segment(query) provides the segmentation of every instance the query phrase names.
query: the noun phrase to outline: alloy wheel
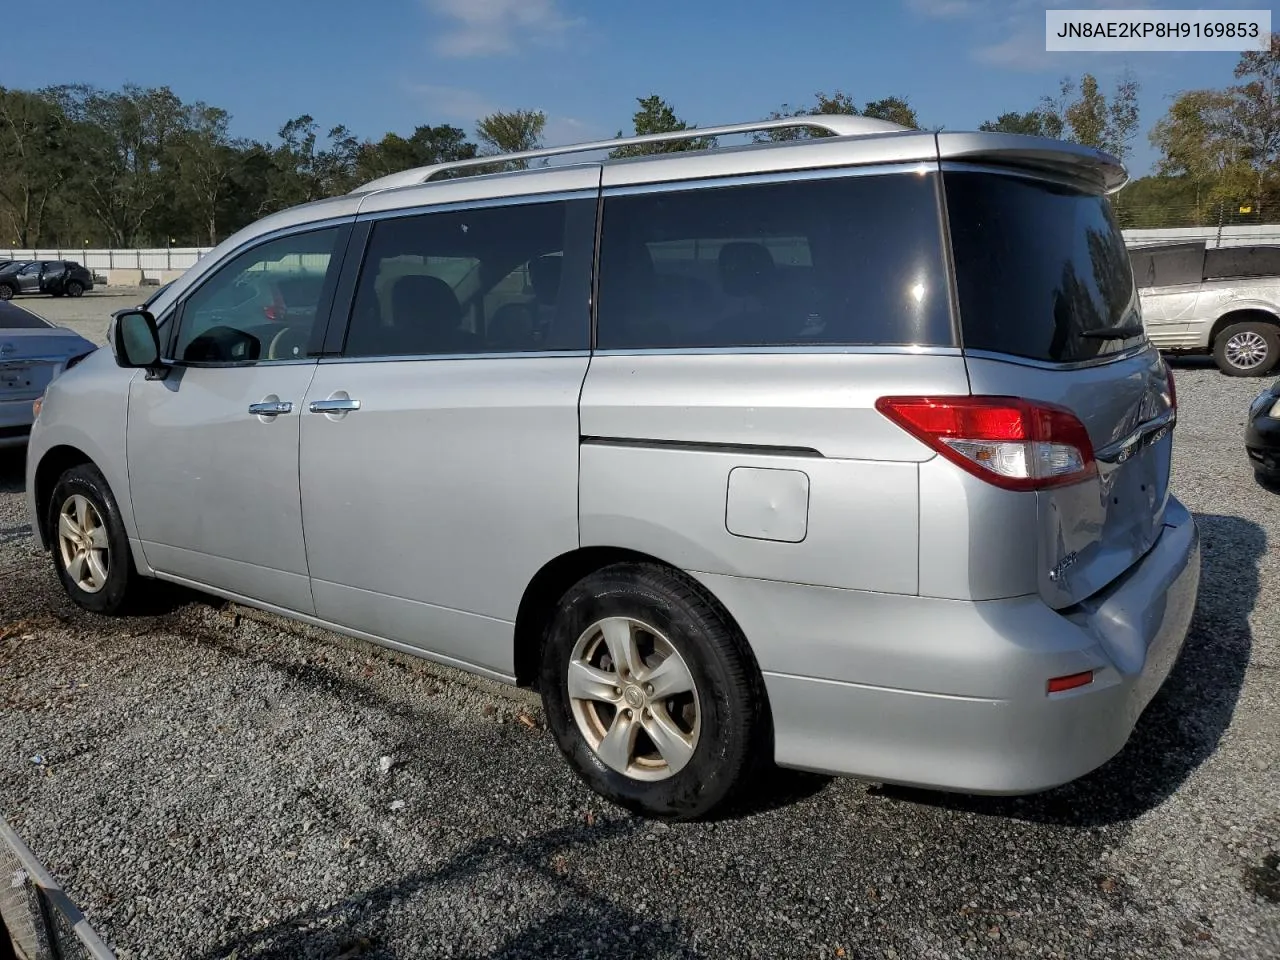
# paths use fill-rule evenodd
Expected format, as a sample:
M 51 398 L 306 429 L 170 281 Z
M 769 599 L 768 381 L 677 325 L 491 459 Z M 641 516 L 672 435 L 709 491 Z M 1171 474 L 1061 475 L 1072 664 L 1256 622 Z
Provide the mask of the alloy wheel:
M 636 780 L 659 781 L 674 776 L 688 763 L 697 747 L 701 724 L 698 694 L 690 669 L 669 639 L 653 626 L 631 617 L 608 617 L 591 624 L 579 637 L 570 656 L 567 679 L 568 693 L 576 727 L 600 760 L 611 769 Z
M 1251 330 L 1244 330 L 1231 337 L 1225 345 L 1225 356 L 1232 365 L 1240 369 L 1252 369 L 1258 367 L 1268 358 L 1268 347 L 1265 339 L 1259 334 Z
M 81 494 L 74 494 L 65 501 L 59 512 L 57 534 L 59 550 L 64 568 L 71 579 L 79 589 L 87 593 L 97 593 L 105 587 L 110 566 L 110 555 L 106 525 L 90 500 Z

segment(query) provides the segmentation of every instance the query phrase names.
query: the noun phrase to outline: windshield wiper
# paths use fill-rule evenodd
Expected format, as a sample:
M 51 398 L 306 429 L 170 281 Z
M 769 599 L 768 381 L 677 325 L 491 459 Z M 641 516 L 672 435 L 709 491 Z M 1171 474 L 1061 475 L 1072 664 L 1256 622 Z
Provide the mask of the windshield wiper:
M 1082 338 L 1099 339 L 1125 339 L 1142 335 L 1144 331 L 1144 326 L 1140 325 L 1132 325 L 1105 327 L 1084 331 L 1079 334 Z

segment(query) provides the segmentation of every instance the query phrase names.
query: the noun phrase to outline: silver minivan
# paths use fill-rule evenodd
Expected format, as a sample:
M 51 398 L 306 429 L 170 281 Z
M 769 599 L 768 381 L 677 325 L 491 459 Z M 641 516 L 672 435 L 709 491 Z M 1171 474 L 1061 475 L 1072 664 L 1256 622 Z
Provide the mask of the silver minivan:
M 493 158 L 404 171 L 342 196 L 274 214 L 228 239 L 147 306 L 115 315 L 110 344 L 51 384 L 30 439 L 26 489 L 33 526 L 75 603 L 101 613 L 121 612 L 150 578 L 172 581 L 541 692 L 550 728 L 571 765 L 600 795 L 650 816 L 697 817 L 740 792 L 772 765 L 971 793 L 1036 792 L 1084 775 L 1118 752 L 1176 659 L 1192 618 L 1200 574 L 1197 527 L 1168 489 L 1176 406 L 1171 373 L 1144 335 L 1130 262 L 1107 197 L 1127 176 L 1114 157 L 1063 142 L 1000 134 L 913 131 L 868 118 L 810 117 L 696 130 L 701 137 L 803 128 L 827 134 L 784 142 L 596 161 L 611 146 L 671 143 L 694 133 L 665 134 L 511 155 L 492 173 Z M 556 154 L 573 162 L 524 167 Z

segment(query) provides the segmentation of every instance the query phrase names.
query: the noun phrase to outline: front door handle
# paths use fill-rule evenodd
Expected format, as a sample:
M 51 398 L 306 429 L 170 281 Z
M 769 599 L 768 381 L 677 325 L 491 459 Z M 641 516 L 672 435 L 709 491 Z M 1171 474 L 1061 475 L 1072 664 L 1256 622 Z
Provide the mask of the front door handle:
M 291 401 L 280 401 L 266 401 L 249 404 L 249 414 L 260 416 L 271 416 L 290 413 L 293 406 Z
M 360 401 L 347 398 L 332 398 L 323 400 L 314 400 L 309 403 L 309 410 L 314 413 L 334 413 L 355 411 L 360 409 Z

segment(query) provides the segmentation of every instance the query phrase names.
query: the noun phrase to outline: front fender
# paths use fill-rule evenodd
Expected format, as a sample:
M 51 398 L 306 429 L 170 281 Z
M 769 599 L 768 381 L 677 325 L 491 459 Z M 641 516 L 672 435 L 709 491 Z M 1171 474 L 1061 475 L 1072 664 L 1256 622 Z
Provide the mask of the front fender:
M 66 447 L 78 451 L 101 471 L 115 496 L 126 531 L 134 546 L 133 553 L 141 571 L 149 572 L 137 546 L 137 530 L 131 502 L 126 450 L 126 432 L 130 382 L 140 371 L 118 367 L 110 350 L 99 349 L 50 383 L 29 440 L 26 467 L 26 500 L 34 537 L 46 548 L 36 501 L 36 478 L 42 462 L 55 450 Z

